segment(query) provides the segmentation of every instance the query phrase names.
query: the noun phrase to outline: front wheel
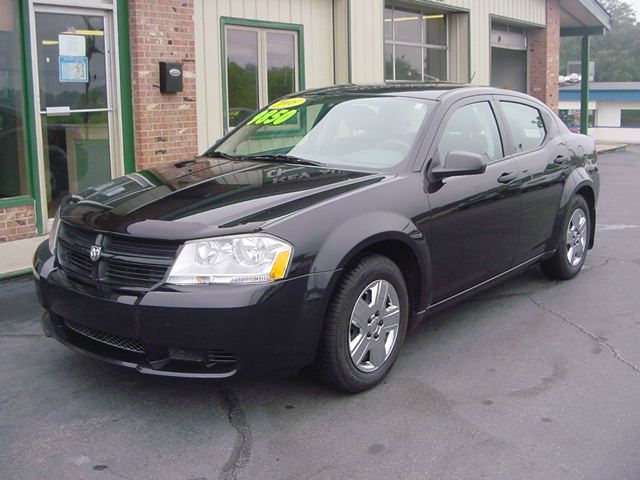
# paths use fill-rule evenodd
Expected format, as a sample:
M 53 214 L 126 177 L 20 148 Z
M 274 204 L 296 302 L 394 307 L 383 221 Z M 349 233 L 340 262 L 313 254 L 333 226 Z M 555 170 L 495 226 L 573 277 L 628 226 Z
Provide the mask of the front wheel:
M 361 392 L 374 386 L 384 378 L 397 358 L 406 333 L 408 321 L 408 296 L 405 281 L 397 265 L 383 255 L 367 255 L 359 260 L 342 278 L 330 302 L 326 318 L 316 366 L 325 382 L 334 388 L 349 393 Z
M 587 253 L 591 229 L 589 210 L 587 203 L 581 195 L 576 195 L 568 209 L 564 224 L 564 237 L 554 256 L 541 262 L 541 267 L 544 273 L 550 278 L 563 280 L 572 278 L 576 276 L 582 268 L 585 262 Z

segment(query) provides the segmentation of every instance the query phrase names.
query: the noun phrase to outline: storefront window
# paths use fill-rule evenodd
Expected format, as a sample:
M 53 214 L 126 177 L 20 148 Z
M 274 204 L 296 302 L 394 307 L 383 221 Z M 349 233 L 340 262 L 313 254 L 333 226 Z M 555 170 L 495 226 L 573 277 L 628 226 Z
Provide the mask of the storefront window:
M 228 127 L 235 127 L 255 111 L 280 97 L 296 91 L 298 74 L 297 53 L 297 45 L 298 39 L 296 31 L 279 30 L 238 26 L 226 26 L 226 65 L 227 71 Z
M 559 112 L 559 116 L 564 123 L 571 129 L 575 131 L 579 130 L 580 126 L 580 110 L 574 109 L 560 109 Z M 595 127 L 595 110 L 589 110 L 588 117 L 588 127 Z
M 72 12 L 66 13 L 55 13 L 36 11 L 35 18 L 38 83 L 40 92 L 40 121 L 42 136 L 42 150 L 47 198 L 47 210 L 50 217 L 54 215 L 61 201 L 67 193 L 79 193 L 93 185 L 101 184 L 112 178 L 112 162 L 110 130 L 110 101 L 108 85 L 108 65 L 113 60 L 109 57 L 108 24 L 102 14 L 89 15 Z
M 227 29 L 227 69 L 228 99 L 229 107 L 228 114 L 229 126 L 235 126 L 259 108 L 258 78 L 258 32 L 253 30 L 235 29 Z
M 384 21 L 385 47 L 384 45 L 385 77 L 386 81 L 432 81 L 437 80 L 444 81 L 448 80 L 448 50 L 447 17 L 443 14 L 408 10 L 388 5 L 385 9 Z
M 0 0 L 0 60 L 0 122 L 0 199 L 29 194 L 29 180 L 25 142 L 23 111 L 23 98 L 20 43 L 18 12 L 18 0 Z
M 621 127 L 626 128 L 640 128 L 640 110 L 636 109 L 622 109 L 621 112 Z

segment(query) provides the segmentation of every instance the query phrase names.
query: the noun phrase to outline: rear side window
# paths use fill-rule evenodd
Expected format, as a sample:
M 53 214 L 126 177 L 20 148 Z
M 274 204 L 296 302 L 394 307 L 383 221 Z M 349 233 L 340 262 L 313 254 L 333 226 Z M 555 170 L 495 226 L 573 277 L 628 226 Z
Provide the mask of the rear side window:
M 503 157 L 503 151 L 496 119 L 490 104 L 486 101 L 461 106 L 449 119 L 439 143 L 438 152 L 441 161 L 445 160 L 447 154 L 453 150 L 458 150 L 476 153 L 484 156 L 488 162 L 499 159 Z
M 546 134 L 546 130 L 541 113 L 537 108 L 522 104 L 513 102 L 501 101 L 501 105 L 511 132 L 514 144 L 518 153 L 534 150 L 541 146 L 544 141 Z

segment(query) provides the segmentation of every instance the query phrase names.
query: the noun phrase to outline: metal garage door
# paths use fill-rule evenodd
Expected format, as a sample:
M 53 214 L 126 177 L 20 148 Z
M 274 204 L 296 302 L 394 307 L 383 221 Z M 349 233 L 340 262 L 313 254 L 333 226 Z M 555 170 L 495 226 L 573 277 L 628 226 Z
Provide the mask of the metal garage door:
M 504 88 L 527 93 L 527 41 L 526 30 L 522 28 L 494 23 L 492 26 L 491 37 L 491 85 L 498 88 Z

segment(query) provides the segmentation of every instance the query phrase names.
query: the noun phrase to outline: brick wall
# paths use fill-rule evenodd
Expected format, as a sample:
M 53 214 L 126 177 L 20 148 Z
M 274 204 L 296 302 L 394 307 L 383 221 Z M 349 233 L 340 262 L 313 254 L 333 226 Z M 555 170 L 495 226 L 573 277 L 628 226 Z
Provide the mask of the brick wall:
M 34 207 L 31 205 L 0 209 L 0 243 L 32 237 L 37 234 Z
M 560 8 L 555 0 L 547 0 L 547 26 L 543 29 L 530 29 L 528 36 L 529 46 L 528 50 L 529 62 L 529 94 L 541 100 L 556 112 L 558 111 L 558 105 L 559 89 L 558 85 L 559 69 L 560 25 Z
M 194 13 L 193 0 L 174 1 L 170 0 L 130 0 L 129 5 L 133 87 L 133 101 L 135 130 L 136 168 L 141 169 L 158 164 L 190 158 L 197 154 L 197 144 L 195 66 Z M 159 61 L 182 62 L 184 73 L 184 91 L 174 94 L 161 94 L 159 90 Z

